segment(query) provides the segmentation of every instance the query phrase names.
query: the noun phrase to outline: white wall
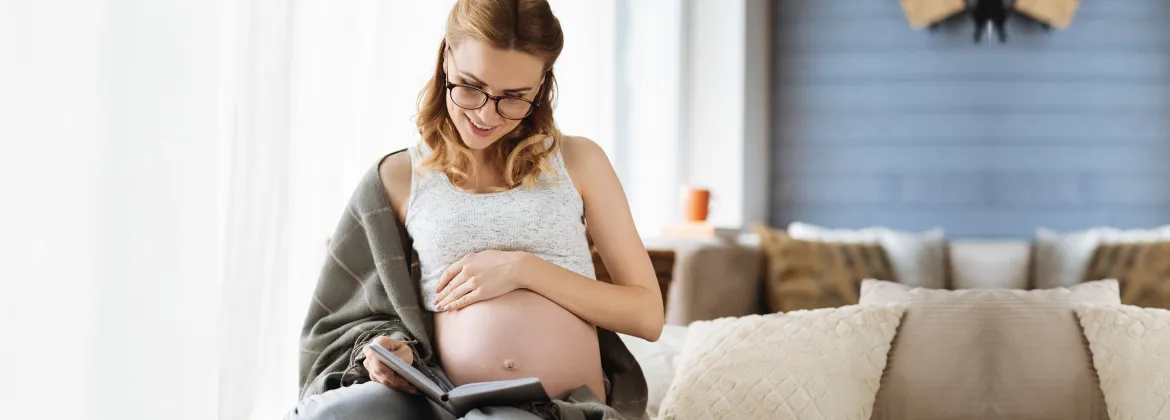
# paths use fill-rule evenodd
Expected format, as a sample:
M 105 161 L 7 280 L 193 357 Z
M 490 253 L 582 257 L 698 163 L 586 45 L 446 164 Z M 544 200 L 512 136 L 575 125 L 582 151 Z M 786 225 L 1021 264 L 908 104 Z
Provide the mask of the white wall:
M 767 84 L 768 42 L 768 5 L 766 0 L 695 0 L 688 3 L 687 40 L 687 101 L 685 154 L 681 159 L 681 181 L 687 184 L 712 189 L 713 202 L 709 223 L 723 227 L 743 227 L 766 220 L 767 198 L 767 118 L 768 88 Z
M 623 43 L 618 50 L 621 75 L 615 89 L 618 94 L 617 118 L 620 126 L 616 162 L 640 235 L 655 236 L 661 231 L 662 226 L 678 214 L 678 190 L 674 186 L 679 184 L 681 144 L 685 144 L 682 124 L 684 112 L 684 41 L 682 30 L 684 8 L 682 2 L 674 0 L 633 0 L 620 3 L 625 9 L 626 23 L 619 34 Z

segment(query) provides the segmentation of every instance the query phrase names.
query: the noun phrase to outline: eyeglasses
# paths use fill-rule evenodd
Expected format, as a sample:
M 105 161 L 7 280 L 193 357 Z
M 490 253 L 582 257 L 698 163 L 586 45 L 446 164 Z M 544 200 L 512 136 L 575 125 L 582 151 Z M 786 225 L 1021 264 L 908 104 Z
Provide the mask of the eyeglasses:
M 493 96 L 478 88 L 472 86 L 456 84 L 447 82 L 445 86 L 450 92 L 450 98 L 454 104 L 464 109 L 473 110 L 483 107 L 489 100 L 495 100 L 496 112 L 506 119 L 513 120 L 522 120 L 531 114 L 537 104 L 524 98 L 503 96 Z

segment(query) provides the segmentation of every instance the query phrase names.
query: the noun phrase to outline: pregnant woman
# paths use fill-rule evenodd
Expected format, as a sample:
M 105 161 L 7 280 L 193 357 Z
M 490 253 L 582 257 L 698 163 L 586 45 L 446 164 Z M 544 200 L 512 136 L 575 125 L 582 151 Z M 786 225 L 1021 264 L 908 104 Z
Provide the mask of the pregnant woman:
M 450 13 L 432 79 L 421 94 L 417 125 L 422 139 L 417 146 L 381 158 L 359 186 L 331 242 L 330 253 L 305 324 L 301 352 L 302 401 L 288 415 L 295 419 L 434 419 L 447 417 L 373 356 L 367 345 L 377 342 L 446 386 L 537 376 L 555 402 L 517 407 L 488 407 L 470 412 L 466 418 L 521 419 L 550 418 L 642 418 L 647 390 L 639 367 L 614 332 L 657 341 L 664 319 L 661 294 L 645 249 L 635 229 L 627 200 L 605 153 L 590 139 L 561 135 L 552 120 L 556 86 L 552 68 L 564 44 L 561 28 L 545 0 L 459 0 Z M 596 281 L 587 231 L 613 278 L 613 284 Z

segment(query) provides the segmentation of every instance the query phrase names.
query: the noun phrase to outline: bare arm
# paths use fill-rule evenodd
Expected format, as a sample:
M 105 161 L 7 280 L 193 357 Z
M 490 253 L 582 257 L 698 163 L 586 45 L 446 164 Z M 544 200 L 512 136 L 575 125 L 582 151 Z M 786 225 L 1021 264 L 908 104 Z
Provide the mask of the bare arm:
M 604 151 L 594 141 L 579 137 L 566 137 L 563 147 L 563 155 L 571 178 L 582 196 L 588 228 L 600 255 L 613 279 L 613 284 L 592 280 L 533 256 L 521 281 L 523 287 L 532 290 L 555 302 L 588 322 L 609 330 L 654 341 L 660 336 L 664 323 L 664 308 L 658 283 L 646 250 L 636 230 L 624 191 Z

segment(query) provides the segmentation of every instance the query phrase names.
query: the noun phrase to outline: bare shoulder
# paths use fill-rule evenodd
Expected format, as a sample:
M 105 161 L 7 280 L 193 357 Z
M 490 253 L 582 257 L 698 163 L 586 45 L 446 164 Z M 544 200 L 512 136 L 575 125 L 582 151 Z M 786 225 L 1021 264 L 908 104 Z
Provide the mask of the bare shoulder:
M 406 207 L 410 194 L 413 168 L 409 152 L 405 151 L 389 155 L 379 164 L 379 174 L 392 206 L 400 218 L 405 219 Z
M 566 169 L 579 191 L 584 197 L 590 189 L 599 188 L 611 184 L 610 179 L 616 180 L 616 175 L 605 151 L 595 142 L 589 138 L 578 136 L 565 136 L 561 142 L 562 154 Z
M 588 138 L 580 136 L 564 136 L 562 140 L 562 154 L 567 165 L 577 164 L 577 166 L 601 163 L 608 163 L 608 158 L 602 148 L 595 142 Z

